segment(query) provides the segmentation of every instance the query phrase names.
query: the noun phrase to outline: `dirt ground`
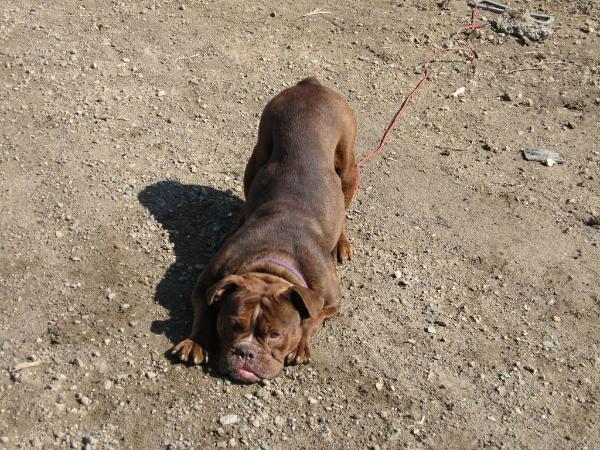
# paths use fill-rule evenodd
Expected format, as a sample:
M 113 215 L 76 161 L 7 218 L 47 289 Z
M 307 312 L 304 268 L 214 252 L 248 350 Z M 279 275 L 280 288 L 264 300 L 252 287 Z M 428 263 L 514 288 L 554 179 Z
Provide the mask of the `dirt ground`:
M 347 98 L 359 118 L 358 156 L 372 151 L 402 100 L 419 79 L 423 63 L 434 49 L 458 43 L 450 35 L 469 20 L 469 11 L 463 0 L 450 0 L 446 6 L 423 0 L 312 2 L 163 0 L 149 1 L 61 1 L 2 0 L 0 10 L 0 448 L 307 448 L 442 448 L 599 449 L 600 229 L 594 220 L 600 213 L 600 3 L 595 0 L 510 0 L 510 6 L 526 6 L 555 16 L 554 34 L 542 43 L 524 42 L 486 27 L 470 37 L 480 56 L 471 64 L 458 54 L 444 56 L 380 156 L 363 168 L 361 189 L 347 216 L 356 257 L 340 268 L 343 308 L 316 337 L 311 365 L 286 369 L 282 377 L 257 385 L 235 385 L 206 369 L 173 364 L 163 352 L 188 332 L 190 324 L 189 294 L 196 277 L 234 221 L 242 201 L 241 176 L 255 140 L 260 112 L 271 96 L 308 75 L 316 76 Z M 522 148 L 545 148 L 565 153 L 566 163 L 549 167 L 522 159 Z M 328 13 L 300 17 L 318 8 Z M 464 96 L 451 96 L 465 86 Z

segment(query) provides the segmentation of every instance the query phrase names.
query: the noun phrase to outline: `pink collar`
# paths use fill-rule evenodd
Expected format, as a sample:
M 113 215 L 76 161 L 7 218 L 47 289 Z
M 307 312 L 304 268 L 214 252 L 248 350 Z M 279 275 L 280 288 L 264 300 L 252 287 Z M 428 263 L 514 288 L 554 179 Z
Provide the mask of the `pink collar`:
M 301 272 L 295 267 L 291 264 L 285 261 L 275 258 L 263 258 L 258 261 L 261 262 L 267 262 L 275 264 L 280 266 L 290 271 L 301 281 L 301 286 L 308 287 L 307 283 Z

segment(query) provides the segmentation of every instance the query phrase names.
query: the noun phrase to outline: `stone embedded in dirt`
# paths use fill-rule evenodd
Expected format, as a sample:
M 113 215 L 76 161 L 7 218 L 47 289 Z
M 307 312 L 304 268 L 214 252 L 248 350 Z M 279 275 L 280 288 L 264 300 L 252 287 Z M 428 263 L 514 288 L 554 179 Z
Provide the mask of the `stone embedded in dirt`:
M 543 346 L 548 349 L 552 349 L 555 348 L 555 343 L 551 340 L 548 339 L 543 341 Z
M 552 35 L 553 31 L 550 26 L 539 23 L 526 11 L 518 9 L 509 9 L 500 16 L 493 24 L 496 31 L 512 35 L 521 38 L 525 38 L 534 41 L 541 41 Z
M 376 389 L 379 391 L 381 391 L 384 387 L 384 383 L 382 382 L 377 382 L 375 385 Z
M 223 416 L 219 418 L 219 423 L 222 425 L 232 425 L 238 423 L 239 419 L 237 415 L 233 414 L 229 414 Z
M 77 401 L 81 404 L 85 406 L 88 406 L 92 404 L 92 400 L 88 397 L 80 393 L 79 392 L 76 396 Z
M 566 159 L 564 155 L 560 152 L 543 149 L 523 149 L 522 154 L 523 158 L 528 161 L 541 162 L 547 165 L 552 165 L 550 164 L 556 163 L 560 164 L 564 163 Z
M 455 98 L 459 97 L 463 97 L 465 95 L 466 89 L 465 87 L 461 87 L 457 89 L 450 95 Z
M 426 328 L 426 331 L 431 334 L 436 334 L 437 332 L 436 328 L 434 326 L 430 326 Z
M 282 417 L 278 416 L 277 415 L 274 419 L 274 424 L 279 427 L 283 427 L 285 425 L 285 421 Z

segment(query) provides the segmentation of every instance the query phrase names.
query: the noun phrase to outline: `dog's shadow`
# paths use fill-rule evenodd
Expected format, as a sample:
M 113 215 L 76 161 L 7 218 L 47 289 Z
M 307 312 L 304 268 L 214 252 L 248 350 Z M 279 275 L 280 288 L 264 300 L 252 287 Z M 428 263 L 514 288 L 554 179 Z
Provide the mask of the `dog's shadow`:
M 243 201 L 229 190 L 221 191 L 205 186 L 183 184 L 169 180 L 152 184 L 139 193 L 138 199 L 149 211 L 168 233 L 168 238 L 172 245 L 176 260 L 166 271 L 155 292 L 155 300 L 170 312 L 169 319 L 153 321 L 151 331 L 158 334 L 164 333 L 174 344 L 190 334 L 192 314 L 190 296 L 197 278 L 203 267 L 218 248 L 222 240 L 235 224 Z

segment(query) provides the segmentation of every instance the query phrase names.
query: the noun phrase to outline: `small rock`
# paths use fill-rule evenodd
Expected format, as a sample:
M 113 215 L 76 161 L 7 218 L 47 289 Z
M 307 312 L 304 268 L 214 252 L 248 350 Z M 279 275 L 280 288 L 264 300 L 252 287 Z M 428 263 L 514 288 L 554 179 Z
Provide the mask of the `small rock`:
M 89 406 L 92 404 L 92 400 L 88 397 L 82 394 L 77 394 L 76 398 L 79 403 L 85 406 Z
M 466 89 L 465 87 L 461 87 L 457 89 L 456 90 L 451 96 L 455 98 L 459 97 L 463 97 L 465 95 Z
M 114 383 L 110 380 L 105 380 L 104 385 L 104 389 L 106 390 L 110 390 L 112 388 L 113 384 Z
M 434 326 L 430 326 L 425 329 L 426 331 L 427 332 L 431 334 L 436 334 L 437 332 L 436 328 Z
M 128 322 L 128 325 L 131 327 L 136 327 L 138 323 L 137 321 L 133 320 L 132 320 Z
M 553 321 L 557 322 L 561 322 L 561 317 L 556 315 L 557 316 L 553 316 L 552 319 Z
M 548 349 L 552 349 L 555 348 L 555 343 L 551 340 L 548 339 L 543 341 L 543 346 Z
M 275 425 L 279 427 L 283 427 L 285 425 L 285 421 L 282 417 L 278 416 L 276 416 L 274 420 Z
M 526 98 L 522 103 L 523 106 L 528 107 L 532 107 L 534 103 L 532 99 L 528 98 Z
M 9 438 L 6 436 L 1 436 L 0 439 L 1 442 L 5 444 L 9 443 Z
M 231 425 L 236 424 L 239 420 L 238 416 L 234 414 L 229 414 L 224 416 L 220 417 L 219 422 L 222 425 Z
M 308 402 L 310 405 L 314 405 L 318 403 L 318 400 L 316 398 L 312 397 L 308 397 Z
M 217 449 L 218 448 L 226 448 L 227 446 L 227 441 L 221 441 L 216 444 Z
M 95 438 L 95 437 L 88 435 L 83 437 L 82 441 L 84 445 L 88 445 L 92 446 L 98 443 L 98 439 Z
M 157 96 L 161 97 L 166 95 L 166 91 L 162 90 L 158 90 L 157 92 Z

